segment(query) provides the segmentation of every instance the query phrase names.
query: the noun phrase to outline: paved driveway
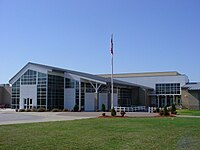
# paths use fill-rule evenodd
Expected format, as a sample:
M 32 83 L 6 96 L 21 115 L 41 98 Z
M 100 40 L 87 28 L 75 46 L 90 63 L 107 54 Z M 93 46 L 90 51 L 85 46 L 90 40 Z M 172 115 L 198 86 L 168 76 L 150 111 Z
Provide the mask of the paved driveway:
M 41 122 L 56 121 L 73 120 L 80 119 L 95 118 L 102 115 L 102 112 L 15 112 L 14 110 L 8 109 L 6 110 L 0 110 L 0 125 L 7 124 L 13 124 L 24 123 Z M 135 117 L 151 117 L 157 115 L 153 113 L 139 112 L 134 112 L 132 113 L 127 113 L 126 116 Z M 110 112 L 106 112 L 106 115 L 110 115 Z

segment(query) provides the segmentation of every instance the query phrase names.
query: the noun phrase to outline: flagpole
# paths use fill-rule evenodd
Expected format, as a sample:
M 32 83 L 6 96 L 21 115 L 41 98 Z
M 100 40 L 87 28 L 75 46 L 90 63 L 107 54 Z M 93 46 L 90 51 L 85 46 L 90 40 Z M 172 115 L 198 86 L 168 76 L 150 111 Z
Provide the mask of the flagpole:
M 113 33 L 111 36 L 111 110 L 114 106 L 114 95 L 113 92 L 114 94 L 113 89 Z
M 111 110 L 114 106 L 114 96 L 113 92 L 114 94 L 113 89 L 113 54 L 111 59 L 112 63 L 111 61 L 112 64 L 112 68 L 111 79 Z

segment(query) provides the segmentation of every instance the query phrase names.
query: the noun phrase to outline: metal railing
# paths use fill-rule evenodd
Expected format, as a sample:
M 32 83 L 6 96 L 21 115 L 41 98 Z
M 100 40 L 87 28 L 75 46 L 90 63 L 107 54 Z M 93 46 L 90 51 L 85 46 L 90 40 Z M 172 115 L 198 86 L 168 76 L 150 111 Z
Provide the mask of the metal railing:
M 147 111 L 146 106 L 135 106 L 131 107 L 114 107 L 114 108 L 116 112 L 120 112 L 124 111 L 125 112 L 134 112 Z
M 158 110 L 158 107 L 148 107 L 148 111 L 149 113 L 153 113 L 157 108 Z M 159 107 L 159 110 L 163 110 L 165 108 Z M 170 110 L 170 107 L 167 107 L 168 110 Z

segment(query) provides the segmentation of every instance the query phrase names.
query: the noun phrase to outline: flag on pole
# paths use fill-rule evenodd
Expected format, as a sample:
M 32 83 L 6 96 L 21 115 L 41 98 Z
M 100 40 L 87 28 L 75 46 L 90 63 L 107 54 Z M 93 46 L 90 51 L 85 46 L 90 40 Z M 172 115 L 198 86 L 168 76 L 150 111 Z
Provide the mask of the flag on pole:
M 113 55 L 113 34 L 111 37 L 111 46 L 110 50 L 112 55 Z
M 112 55 L 110 56 L 112 56 L 111 59 L 111 66 L 112 64 L 111 68 L 112 66 L 111 80 L 111 109 L 113 109 L 114 105 L 114 101 L 113 98 L 114 98 L 113 94 L 114 96 L 113 91 L 113 33 L 111 36 L 111 46 L 110 50 Z

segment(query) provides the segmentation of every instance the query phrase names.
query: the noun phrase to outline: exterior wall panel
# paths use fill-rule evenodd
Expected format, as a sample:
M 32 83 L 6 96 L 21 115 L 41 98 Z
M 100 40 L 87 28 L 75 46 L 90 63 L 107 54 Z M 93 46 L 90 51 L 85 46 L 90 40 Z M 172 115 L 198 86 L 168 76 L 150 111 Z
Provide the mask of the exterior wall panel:
M 73 88 L 67 88 L 66 90 L 65 88 L 64 97 L 64 108 L 70 110 L 72 110 L 74 108 L 75 104 L 75 98 L 76 100 L 75 93 L 75 89 Z
M 147 77 L 134 77 L 120 78 L 116 78 L 116 79 L 124 81 L 133 83 L 148 87 L 155 88 L 155 84 L 158 83 L 180 83 L 180 86 L 186 85 L 184 84 L 188 82 L 188 80 L 187 76 L 182 75 L 180 76 L 163 76 Z
M 95 93 L 85 93 L 85 111 L 95 111 Z
M 106 93 L 99 93 L 99 109 L 100 111 L 103 103 L 105 105 L 105 109 L 108 110 L 108 94 Z
M 28 99 L 26 98 L 32 99 L 32 106 L 37 106 L 37 86 L 35 85 L 21 85 L 20 88 L 20 109 L 24 109 L 24 99 Z

